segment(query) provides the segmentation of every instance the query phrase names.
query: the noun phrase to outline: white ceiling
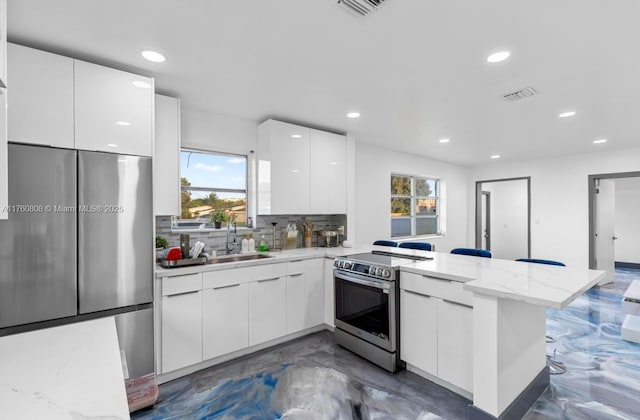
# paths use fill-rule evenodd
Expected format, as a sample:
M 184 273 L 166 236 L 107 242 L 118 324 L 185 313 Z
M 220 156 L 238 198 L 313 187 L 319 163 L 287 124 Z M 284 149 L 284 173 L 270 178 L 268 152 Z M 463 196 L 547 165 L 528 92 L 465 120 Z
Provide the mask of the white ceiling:
M 388 0 L 379 10 L 366 17 L 357 17 L 336 4 L 338 0 L 8 0 L 8 37 L 9 41 L 156 77 L 157 91 L 181 98 L 184 111 L 210 112 L 260 121 L 272 117 L 353 134 L 357 140 L 464 165 L 486 164 L 492 154 L 501 154 L 504 161 L 634 147 L 640 146 L 640 3 L 636 0 L 489 0 Z M 528 86 L 534 87 L 540 94 L 514 103 L 504 101 L 500 95 Z M 154 49 L 168 56 L 163 64 L 147 63 L 139 54 L 142 49 Z M 489 53 L 504 49 L 512 52 L 508 61 L 491 65 L 484 60 Z M 348 120 L 344 115 L 353 109 L 363 113 L 359 120 Z M 559 119 L 557 114 L 568 109 L 578 111 L 573 118 Z M 608 138 L 607 144 L 593 145 L 593 139 Z M 447 145 L 437 141 L 444 137 L 452 139 Z

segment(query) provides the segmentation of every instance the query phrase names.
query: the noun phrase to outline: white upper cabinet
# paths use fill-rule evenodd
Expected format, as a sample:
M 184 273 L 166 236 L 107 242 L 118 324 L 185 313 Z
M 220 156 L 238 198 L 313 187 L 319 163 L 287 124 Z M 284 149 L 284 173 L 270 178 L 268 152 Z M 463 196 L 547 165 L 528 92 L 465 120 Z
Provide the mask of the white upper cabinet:
M 326 214 L 346 212 L 346 137 L 296 125 L 273 120 L 268 120 L 258 127 L 258 214 Z
M 75 88 L 74 92 L 75 120 L 75 145 L 77 149 L 92 150 L 146 156 L 152 156 L 153 145 L 154 105 L 154 83 L 153 79 L 89 63 L 75 60 Z M 140 82 L 147 84 L 141 88 Z
M 347 174 L 346 163 L 346 141 L 345 136 L 313 129 L 310 129 L 310 192 L 310 207 L 314 212 L 335 214 L 346 213 L 347 205 L 346 191 L 347 183 L 346 178 Z
M 180 184 L 179 176 L 180 172 L 179 164 L 180 150 L 180 103 L 178 99 L 160 95 L 155 95 L 155 122 L 156 128 L 155 132 L 154 165 L 154 214 L 159 215 L 179 215 L 181 207 Z
M 8 75 L 11 79 L 11 94 L 8 98 L 8 141 L 45 145 L 64 148 L 74 148 L 73 67 L 74 59 L 10 43 L 8 47 Z
M 0 87 L 0 220 L 7 219 L 9 213 L 3 210 L 8 203 L 8 173 L 7 168 L 8 164 L 7 159 L 8 152 L 7 139 L 7 92 L 4 87 Z M 0 78 L 2 82 L 1 86 L 6 85 L 6 0 L 0 0 Z

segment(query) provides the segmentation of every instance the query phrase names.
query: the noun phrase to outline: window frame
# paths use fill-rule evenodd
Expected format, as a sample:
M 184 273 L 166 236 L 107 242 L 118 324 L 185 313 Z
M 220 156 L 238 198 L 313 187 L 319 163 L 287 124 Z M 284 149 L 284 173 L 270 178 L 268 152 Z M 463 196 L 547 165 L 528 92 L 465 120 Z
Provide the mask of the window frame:
M 245 195 L 245 220 L 249 220 L 249 201 L 250 197 L 249 190 L 249 171 L 250 157 L 244 154 L 224 152 L 186 147 L 180 147 L 180 171 L 179 175 L 180 189 L 180 207 L 182 210 L 182 192 L 189 192 L 226 193 L 240 193 Z M 244 177 L 245 189 L 237 188 L 221 188 L 223 187 L 193 185 L 189 186 L 182 186 L 181 179 L 183 178 L 182 161 L 182 152 L 212 155 L 220 157 L 241 158 L 245 160 Z M 199 224 L 196 228 L 193 224 L 197 222 L 197 219 L 182 219 L 182 213 L 179 216 L 173 219 L 172 229 L 181 231 L 190 230 L 220 230 L 215 228 L 214 224 L 209 221 Z M 181 221 L 190 226 L 181 227 Z
M 429 237 L 442 236 L 441 193 L 442 182 L 441 178 L 429 176 L 413 175 L 395 172 L 390 174 L 389 180 L 391 183 L 394 177 L 409 178 L 411 183 L 411 188 L 410 195 L 391 194 L 391 190 L 389 197 L 389 206 L 394 198 L 410 198 L 410 204 L 411 214 L 406 216 L 390 216 L 390 238 L 394 238 L 399 239 L 408 238 Z M 435 212 L 434 214 L 423 215 L 417 214 L 416 210 L 417 206 L 418 200 L 422 198 L 430 198 L 417 195 L 416 184 L 416 179 L 425 180 L 426 182 L 433 181 L 435 189 L 433 197 L 436 201 Z M 436 219 L 436 232 L 428 234 L 416 234 L 417 219 Z M 393 235 L 393 221 L 399 219 L 410 220 L 411 231 L 410 235 Z M 391 206 L 388 210 L 392 211 Z

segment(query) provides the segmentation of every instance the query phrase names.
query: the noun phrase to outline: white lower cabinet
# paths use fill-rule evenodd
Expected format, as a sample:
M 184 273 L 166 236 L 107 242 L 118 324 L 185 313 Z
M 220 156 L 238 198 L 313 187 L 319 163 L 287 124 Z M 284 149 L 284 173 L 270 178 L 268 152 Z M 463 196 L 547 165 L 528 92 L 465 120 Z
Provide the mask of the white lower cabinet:
M 162 297 L 162 372 L 168 372 L 201 362 L 202 358 L 202 290 L 196 290 Z
M 473 308 L 466 305 L 440 300 L 438 304 L 438 376 L 448 382 L 467 391 L 472 392 L 473 386 Z
M 203 290 L 203 359 L 208 359 L 248 347 L 248 283 L 236 283 Z
M 262 343 L 286 335 L 286 277 L 279 277 L 277 278 L 265 279 L 249 283 L 249 344 L 250 346 Z
M 401 359 L 410 364 L 426 372 L 437 376 L 438 372 L 438 301 L 431 297 L 402 289 L 400 297 L 401 319 Z
M 401 359 L 419 369 L 469 393 L 473 393 L 473 310 L 471 293 L 463 290 L 460 282 L 409 273 L 401 273 Z
M 334 258 L 325 258 L 324 265 L 324 322 L 328 325 L 335 327 L 335 312 L 334 277 L 333 268 Z
M 324 301 L 325 297 L 324 282 L 323 263 L 322 259 L 310 259 L 303 262 L 303 272 L 299 273 L 287 271 L 286 289 L 287 303 L 287 333 L 294 333 L 315 326 L 322 324 L 324 321 Z

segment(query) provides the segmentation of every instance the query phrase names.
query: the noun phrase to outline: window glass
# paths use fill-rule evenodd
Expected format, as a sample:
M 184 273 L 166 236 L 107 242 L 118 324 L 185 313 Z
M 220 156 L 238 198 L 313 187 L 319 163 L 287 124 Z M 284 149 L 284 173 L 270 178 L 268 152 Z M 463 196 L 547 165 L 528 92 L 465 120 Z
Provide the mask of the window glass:
M 406 237 L 424 235 L 433 235 L 439 233 L 439 220 L 438 216 L 439 208 L 439 183 L 438 179 L 391 174 L 391 237 Z
M 225 154 L 182 149 L 180 166 L 181 172 L 181 213 L 177 227 L 191 228 L 198 227 L 213 227 L 216 214 L 220 215 L 219 219 L 223 222 L 233 218 L 237 226 L 246 225 L 247 215 L 247 156 Z

